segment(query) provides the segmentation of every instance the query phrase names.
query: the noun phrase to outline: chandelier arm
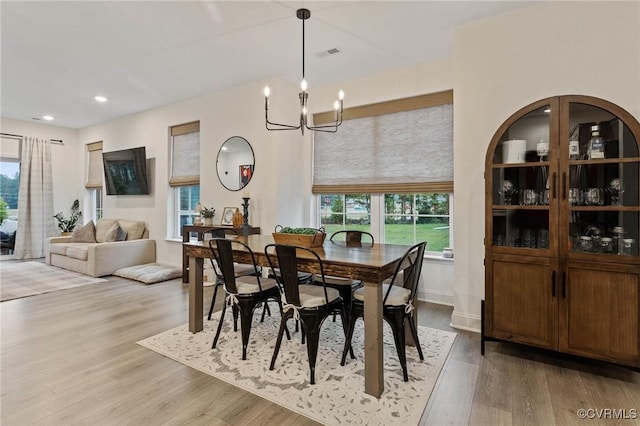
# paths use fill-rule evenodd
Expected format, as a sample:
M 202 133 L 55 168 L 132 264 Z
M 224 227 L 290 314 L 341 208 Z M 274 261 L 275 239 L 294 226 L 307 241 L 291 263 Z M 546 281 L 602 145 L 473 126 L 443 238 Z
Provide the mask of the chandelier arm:
M 269 130 L 298 130 L 302 127 L 300 125 L 296 126 L 288 125 L 286 124 L 274 123 L 267 120 L 266 123 L 266 128 Z M 281 128 L 269 128 L 269 126 L 277 126 Z
M 338 129 L 338 126 L 331 127 L 333 126 L 320 127 L 306 126 L 309 130 L 313 131 L 331 133 L 336 133 Z
M 343 122 L 334 122 L 330 123 L 321 125 L 313 126 L 306 125 L 307 128 L 311 130 L 321 129 L 326 128 L 335 128 L 339 127 L 342 123 Z
M 321 125 L 311 126 L 305 126 L 310 130 L 320 130 L 324 128 L 335 128 L 337 129 L 342 123 L 343 122 L 342 117 L 342 113 L 339 114 L 339 119 L 331 123 Z
M 268 118 L 268 103 L 265 103 L 265 126 L 267 130 L 296 130 L 300 129 L 300 126 L 296 126 L 271 122 Z M 272 128 L 268 127 L 271 125 L 272 126 L 277 126 L 281 128 Z

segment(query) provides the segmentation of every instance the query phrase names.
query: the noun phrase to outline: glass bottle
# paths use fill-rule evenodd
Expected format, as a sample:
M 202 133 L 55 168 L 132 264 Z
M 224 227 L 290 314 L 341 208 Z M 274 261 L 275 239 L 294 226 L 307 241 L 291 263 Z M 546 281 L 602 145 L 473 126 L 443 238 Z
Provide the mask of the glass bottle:
M 604 159 L 604 140 L 602 136 L 600 136 L 600 126 L 598 125 L 591 126 L 592 136 L 589 141 L 588 148 L 588 159 Z

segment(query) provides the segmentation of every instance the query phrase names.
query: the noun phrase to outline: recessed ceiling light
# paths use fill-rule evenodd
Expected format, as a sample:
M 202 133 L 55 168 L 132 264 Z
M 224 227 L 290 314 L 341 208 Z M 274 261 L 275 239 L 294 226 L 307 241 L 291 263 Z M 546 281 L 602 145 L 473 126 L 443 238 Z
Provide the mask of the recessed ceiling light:
M 95 96 L 94 99 L 99 102 L 106 102 L 107 100 L 107 98 L 103 96 Z
M 546 113 L 550 113 L 551 109 L 549 108 L 547 108 L 543 111 Z
M 49 121 L 54 120 L 54 117 L 49 115 L 45 115 L 41 117 L 44 118 L 42 119 Z

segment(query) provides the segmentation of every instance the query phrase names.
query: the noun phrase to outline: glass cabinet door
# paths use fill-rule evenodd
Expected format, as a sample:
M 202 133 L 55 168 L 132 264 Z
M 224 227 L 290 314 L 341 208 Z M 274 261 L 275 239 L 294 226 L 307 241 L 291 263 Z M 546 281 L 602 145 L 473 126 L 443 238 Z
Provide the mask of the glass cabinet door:
M 577 102 L 568 102 L 568 126 L 565 130 L 561 159 L 563 163 L 568 165 L 568 173 L 563 189 L 566 193 L 563 199 L 566 204 L 569 254 L 580 257 L 585 255 L 618 256 L 638 256 L 640 213 L 639 193 L 640 161 L 638 142 L 629 128 L 617 115 L 598 106 Z
M 533 110 L 525 112 L 505 128 L 494 150 L 491 167 L 492 227 L 492 239 L 491 244 L 495 247 L 549 250 L 550 214 L 550 205 L 555 204 L 552 199 L 555 195 L 554 183 L 556 167 L 551 165 L 557 162 L 557 153 L 549 147 L 553 145 L 550 118 L 551 105 L 543 104 L 532 106 Z

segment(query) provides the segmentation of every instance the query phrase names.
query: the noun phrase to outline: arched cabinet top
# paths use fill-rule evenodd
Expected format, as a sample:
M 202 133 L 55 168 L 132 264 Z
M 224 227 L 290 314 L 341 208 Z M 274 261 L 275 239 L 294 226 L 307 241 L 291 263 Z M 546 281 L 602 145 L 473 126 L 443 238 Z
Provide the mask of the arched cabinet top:
M 541 99 L 521 108 L 504 121 L 494 134 L 487 150 L 485 161 L 487 167 L 502 163 L 509 164 L 532 161 L 540 161 L 536 151 L 539 143 L 549 143 L 550 147 L 557 146 L 569 149 L 569 143 L 577 124 L 594 125 L 618 119 L 623 127 L 621 131 L 627 135 L 626 144 L 635 144 L 634 151 L 625 153 L 624 157 L 638 157 L 640 150 L 640 124 L 636 118 L 623 108 L 609 101 L 595 97 L 583 95 L 564 95 Z M 506 146 L 502 142 L 509 142 Z M 543 127 L 548 130 L 543 132 Z M 528 121 L 530 125 L 526 126 Z

